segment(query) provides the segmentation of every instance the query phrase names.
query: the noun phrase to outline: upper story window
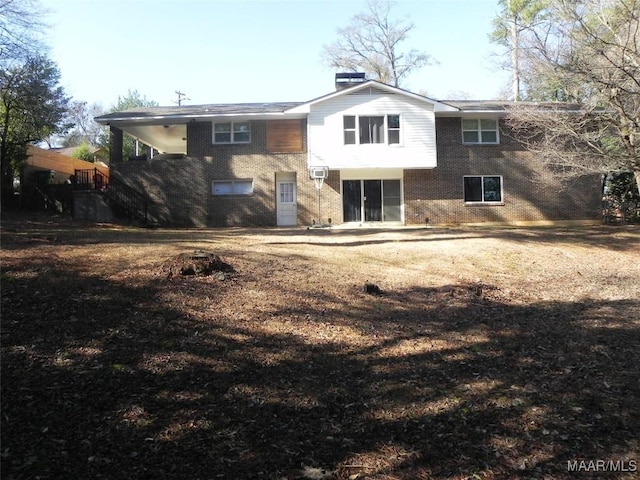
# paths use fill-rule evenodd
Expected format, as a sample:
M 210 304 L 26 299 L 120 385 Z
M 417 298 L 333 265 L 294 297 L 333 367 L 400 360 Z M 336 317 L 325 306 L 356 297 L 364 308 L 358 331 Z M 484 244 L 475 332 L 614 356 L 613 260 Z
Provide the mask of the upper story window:
M 354 144 L 356 143 L 356 116 L 344 116 L 343 119 L 344 137 L 344 141 L 345 145 Z
M 476 144 L 498 144 L 498 120 L 482 118 L 483 119 L 462 119 L 462 129 L 463 143 Z
M 400 115 L 380 115 L 378 116 L 343 116 L 344 145 L 361 144 L 400 144 Z
M 359 143 L 361 144 L 384 143 L 384 116 L 361 116 L 358 118 L 359 128 Z
M 388 142 L 390 144 L 400 144 L 400 115 L 387 115 L 387 120 Z
M 251 131 L 249 122 L 228 122 L 226 123 L 214 123 L 214 137 L 213 139 L 214 143 L 250 143 L 250 135 Z

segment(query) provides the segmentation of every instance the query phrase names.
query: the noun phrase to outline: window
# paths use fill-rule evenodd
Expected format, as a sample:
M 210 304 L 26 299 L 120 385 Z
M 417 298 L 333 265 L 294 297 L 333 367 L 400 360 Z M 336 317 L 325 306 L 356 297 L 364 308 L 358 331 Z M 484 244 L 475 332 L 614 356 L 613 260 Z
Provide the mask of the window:
M 249 195 L 253 193 L 253 183 L 252 179 L 239 179 L 235 180 L 214 180 L 212 183 L 212 194 L 217 196 L 218 195 Z
M 462 119 L 462 127 L 463 143 L 484 144 L 498 144 L 498 121 L 495 119 Z
M 502 177 L 498 176 L 464 176 L 464 201 L 468 203 L 476 203 L 480 202 L 485 203 L 501 203 L 503 198 L 502 191 Z
M 360 144 L 373 144 L 384 143 L 384 117 L 380 116 L 361 116 L 359 119 L 359 132 Z
M 294 203 L 294 182 L 281 182 L 280 185 L 280 203 Z
M 250 122 L 229 122 L 227 123 L 214 123 L 214 143 L 250 143 Z
M 226 123 L 222 124 L 214 124 L 214 143 L 231 143 L 231 129 L 232 123 Z
M 400 115 L 374 116 L 358 116 L 349 115 L 343 117 L 344 145 L 363 144 L 400 144 Z
M 356 116 L 344 116 L 343 120 L 344 130 L 344 141 L 345 145 L 354 144 L 356 143 Z
M 400 115 L 387 115 L 388 144 L 400 144 Z

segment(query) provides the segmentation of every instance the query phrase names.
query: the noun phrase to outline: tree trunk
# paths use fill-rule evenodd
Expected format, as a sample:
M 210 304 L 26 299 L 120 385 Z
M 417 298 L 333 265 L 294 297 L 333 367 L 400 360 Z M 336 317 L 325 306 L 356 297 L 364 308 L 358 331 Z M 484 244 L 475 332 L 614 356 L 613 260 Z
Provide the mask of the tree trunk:
M 512 79 L 512 92 L 514 101 L 520 101 L 520 65 L 519 61 L 520 51 L 520 42 L 518 26 L 518 21 L 519 15 L 512 4 L 512 0 L 508 0 L 507 7 L 508 15 L 510 15 L 510 30 Z
M 520 79 L 519 56 L 519 37 L 516 17 L 514 16 L 511 27 L 511 34 L 512 50 L 511 54 L 512 58 L 512 92 L 514 101 L 520 101 Z

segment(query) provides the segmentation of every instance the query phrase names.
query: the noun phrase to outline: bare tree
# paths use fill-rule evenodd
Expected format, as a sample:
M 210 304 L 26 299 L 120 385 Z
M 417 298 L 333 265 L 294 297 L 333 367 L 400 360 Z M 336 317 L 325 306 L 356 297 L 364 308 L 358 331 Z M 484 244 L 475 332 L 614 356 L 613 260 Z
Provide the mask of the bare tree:
M 368 10 L 353 17 L 350 24 L 346 27 L 338 30 L 338 40 L 324 48 L 323 55 L 327 64 L 332 67 L 349 71 L 364 71 L 369 78 L 398 87 L 410 73 L 431 63 L 431 58 L 427 53 L 412 49 L 405 51 L 400 50 L 401 43 L 407 40 L 415 24 L 401 20 L 394 20 L 390 18 L 391 9 L 394 4 L 387 0 L 369 0 L 367 4 Z
M 82 101 L 71 102 L 68 114 L 70 122 L 75 125 L 64 137 L 62 141 L 64 147 L 78 146 L 84 144 L 95 146 L 99 144 L 101 137 L 106 134 L 107 128 L 94 121 L 94 118 L 105 113 L 101 105 L 95 103 L 90 105 Z
M 29 57 L 34 57 L 43 50 L 43 46 L 39 39 L 39 35 L 42 31 L 45 25 L 42 20 L 44 12 L 37 0 L 0 0 L 0 64 L 6 68 L 8 64 L 16 60 L 21 61 Z
M 558 178 L 569 178 L 590 173 L 633 172 L 640 185 L 640 0 L 553 0 L 549 6 L 549 16 L 527 37 L 526 58 L 530 76 L 538 78 L 542 90 L 547 92 L 547 98 L 568 101 L 576 104 L 517 105 L 512 108 L 509 123 L 522 137 L 529 133 L 525 141 L 530 150 L 537 152 L 547 172 Z

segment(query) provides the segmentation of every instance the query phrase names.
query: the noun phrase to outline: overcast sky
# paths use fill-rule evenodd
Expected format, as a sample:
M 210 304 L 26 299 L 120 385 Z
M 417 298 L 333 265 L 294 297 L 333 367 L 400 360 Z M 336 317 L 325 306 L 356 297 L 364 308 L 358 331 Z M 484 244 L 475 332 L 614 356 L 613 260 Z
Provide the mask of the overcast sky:
M 189 104 L 293 101 L 306 101 L 331 92 L 334 88 L 334 70 L 322 65 L 321 55 L 323 46 L 336 40 L 339 28 L 348 25 L 352 17 L 366 8 L 365 1 L 339 0 L 253 0 L 41 0 L 49 25 L 46 36 L 51 58 L 58 64 L 62 74 L 62 84 L 74 100 L 102 104 L 107 110 L 131 89 L 162 105 L 171 105 L 177 100 L 176 89 L 186 93 Z M 508 74 L 497 67 L 497 47 L 488 41 L 491 23 L 498 9 L 497 0 L 400 0 L 392 10 L 393 18 L 409 18 L 416 26 L 402 46 L 427 51 L 438 63 L 410 76 L 402 85 L 406 89 L 441 100 L 458 98 L 493 99 L 498 97 L 508 84 Z

